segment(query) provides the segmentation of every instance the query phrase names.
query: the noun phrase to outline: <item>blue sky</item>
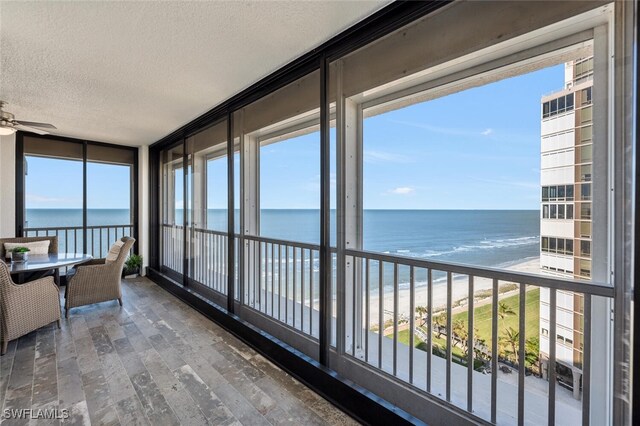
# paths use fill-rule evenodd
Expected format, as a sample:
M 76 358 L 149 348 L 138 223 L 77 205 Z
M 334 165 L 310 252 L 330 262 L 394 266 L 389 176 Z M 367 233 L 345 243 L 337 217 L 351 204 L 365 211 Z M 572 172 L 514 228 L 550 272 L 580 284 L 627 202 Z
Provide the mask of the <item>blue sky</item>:
M 364 207 L 368 209 L 539 209 L 540 165 L 540 97 L 562 87 L 565 67 L 561 64 L 556 66 L 397 110 L 366 119 L 364 126 Z M 261 147 L 261 208 L 319 208 L 319 132 Z M 82 166 L 80 162 L 54 160 L 30 157 L 27 181 L 27 208 L 80 208 L 82 204 Z M 91 163 L 88 167 L 88 202 L 90 208 L 125 208 L 129 207 L 128 168 Z M 226 208 L 226 168 L 220 160 L 209 165 L 210 180 L 208 194 L 210 208 Z M 332 182 L 335 182 L 335 161 L 332 161 Z M 331 203 L 335 207 L 335 193 Z
M 27 157 L 28 173 L 26 177 L 26 208 L 82 208 L 82 161 L 63 160 L 35 157 Z M 88 208 L 113 209 L 126 209 L 130 207 L 130 166 L 112 165 L 89 162 L 87 166 L 87 197 Z
M 368 118 L 364 125 L 364 208 L 369 209 L 539 209 L 540 177 L 540 97 L 562 87 L 564 80 L 564 64 L 545 69 Z M 315 133 L 284 142 L 263 147 L 261 152 L 262 208 L 319 208 L 319 134 Z M 332 181 L 335 176 L 334 162 L 332 169 Z

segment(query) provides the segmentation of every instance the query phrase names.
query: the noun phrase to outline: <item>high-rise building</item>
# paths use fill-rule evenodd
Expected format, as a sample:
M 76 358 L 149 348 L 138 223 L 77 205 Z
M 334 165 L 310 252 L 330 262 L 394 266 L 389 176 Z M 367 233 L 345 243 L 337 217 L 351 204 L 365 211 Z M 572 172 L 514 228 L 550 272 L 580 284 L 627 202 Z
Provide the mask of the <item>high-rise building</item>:
M 592 160 L 592 115 L 593 56 L 565 63 L 565 88 L 541 99 L 541 182 L 540 265 L 543 273 L 570 278 L 591 279 L 591 202 Z M 573 390 L 574 397 L 580 399 L 583 352 L 583 327 L 584 309 L 583 296 L 569 292 L 557 291 L 557 325 L 556 336 L 557 376 L 560 384 Z M 542 363 L 543 378 L 548 376 L 549 333 L 550 307 L 549 303 L 550 295 L 549 289 L 542 288 L 540 296 L 540 356 Z

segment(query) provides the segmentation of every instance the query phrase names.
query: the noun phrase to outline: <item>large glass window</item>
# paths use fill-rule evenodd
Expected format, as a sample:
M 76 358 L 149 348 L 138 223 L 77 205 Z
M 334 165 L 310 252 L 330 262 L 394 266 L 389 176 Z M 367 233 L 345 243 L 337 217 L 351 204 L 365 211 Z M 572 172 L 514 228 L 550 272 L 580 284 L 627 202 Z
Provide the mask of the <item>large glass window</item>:
M 238 315 L 314 357 L 320 343 L 320 275 L 331 272 L 331 323 L 339 373 L 349 376 L 352 368 L 381 369 L 377 390 L 389 393 L 402 408 L 404 393 L 416 388 L 496 425 L 522 422 L 517 409 L 525 411 L 525 422 L 546 423 L 550 392 L 554 389 L 557 418 L 578 420 L 603 410 L 605 391 L 592 386 L 590 401 L 582 397 L 580 381 L 584 347 L 590 348 L 593 362 L 609 358 L 602 345 L 584 344 L 578 336 L 589 321 L 600 334 L 611 313 L 603 297 L 585 298 L 592 308 L 575 316 L 573 292 L 588 294 L 590 276 L 607 285 L 610 244 L 607 171 L 593 175 L 592 159 L 606 153 L 608 123 L 590 123 L 611 115 L 604 100 L 617 85 L 603 83 L 592 100 L 593 55 L 598 54 L 598 72 L 607 68 L 609 32 L 603 27 L 608 7 L 564 22 L 510 40 L 512 32 L 486 31 L 486 19 L 465 21 L 464 32 L 449 30 L 465 15 L 456 13 L 427 26 L 430 17 L 331 62 L 324 85 L 315 71 L 233 112 L 234 124 L 236 206 L 239 210 L 237 249 Z M 164 198 L 163 232 L 169 231 L 165 267 L 206 286 L 217 261 L 226 266 L 224 249 L 198 235 L 223 235 L 228 220 L 226 150 L 218 150 L 212 138 L 202 150 L 195 141 L 199 134 L 179 143 L 187 152 L 168 150 L 163 154 Z M 337 204 L 338 233 L 331 233 L 330 266 L 320 263 L 320 216 L 320 88 L 325 89 L 332 131 L 331 142 L 332 207 Z M 602 382 L 609 366 L 592 363 L 591 373 Z M 526 406 L 514 404 L 516 391 L 524 389 Z M 593 413 L 580 413 L 580 399 L 592 403 Z M 464 2 L 443 12 L 479 6 L 474 2 Z M 170 263 L 175 245 L 179 244 L 178 264 Z M 527 286 L 529 273 L 546 275 Z M 458 58 L 454 46 L 471 46 Z M 584 287 L 574 281 L 558 282 L 565 278 L 584 278 Z M 602 73 L 600 81 L 617 77 L 617 73 Z M 593 234 L 608 241 L 589 241 Z M 554 302 L 558 315 L 549 316 Z
M 320 210 L 320 134 L 318 130 L 299 136 L 292 135 L 286 139 L 274 142 L 267 140 L 260 140 L 260 235 L 289 240 L 319 243 Z
M 466 293 L 469 278 L 433 271 L 429 277 L 418 278 L 411 268 L 397 267 L 389 258 L 402 257 L 497 267 L 568 278 L 581 273 L 574 257 L 581 241 L 576 232 L 574 199 L 591 200 L 591 188 L 575 182 L 591 182 L 591 169 L 577 170 L 576 165 L 592 162 L 591 146 L 581 144 L 581 137 L 593 137 L 592 131 L 580 133 L 581 123 L 591 123 L 592 113 L 575 108 L 582 98 L 576 98 L 572 70 L 575 63 L 592 54 L 592 40 L 586 40 L 566 56 L 550 53 L 544 58 L 532 58 L 516 67 L 487 66 L 474 75 L 475 68 L 447 64 L 446 72 L 426 70 L 408 74 L 405 67 L 396 73 L 397 81 L 390 78 L 395 69 L 392 64 L 378 65 L 365 60 L 363 52 L 344 59 L 336 68 L 337 99 L 345 95 L 345 140 L 362 150 L 362 193 L 347 199 L 347 205 L 361 203 L 363 247 L 366 251 L 380 252 L 385 260 L 369 265 L 375 272 L 365 275 L 372 283 L 363 282 L 363 298 L 383 299 L 382 306 L 369 305 L 378 315 L 365 312 L 365 327 L 403 349 L 412 335 L 388 332 L 398 318 L 411 318 L 412 312 L 402 302 L 406 288 L 412 288 L 412 280 L 434 285 L 430 296 L 444 307 L 446 296 L 457 297 L 464 306 L 473 295 Z M 535 328 L 520 330 L 532 339 L 528 348 L 542 360 L 549 351 L 549 339 L 543 343 L 537 323 Z M 548 289 L 539 289 L 531 319 L 548 322 Z M 567 324 L 562 343 L 567 351 L 561 355 L 571 362 L 573 340 L 571 326 Z M 347 268 L 346 287 L 351 281 L 358 283 L 359 265 L 356 257 L 353 276 Z M 491 292 L 491 281 L 474 280 L 473 286 Z M 426 298 L 419 285 L 414 285 L 417 304 Z M 378 348 L 363 352 L 370 357 L 385 356 Z M 444 315 L 444 319 L 433 319 L 432 327 L 446 327 Z M 447 296 L 445 283 L 450 282 L 453 294 Z M 424 342 L 429 336 L 425 328 L 425 334 L 415 334 Z M 382 362 L 381 368 L 391 374 L 397 374 Z M 386 70 L 384 75 L 374 75 L 376 67 Z M 432 354 L 445 357 L 441 347 Z M 506 348 L 504 358 L 517 350 Z M 572 309 L 562 300 L 562 309 Z M 500 336 L 501 345 L 509 336 Z M 432 338 L 448 338 L 437 333 Z
M 28 236 L 43 235 L 58 235 L 58 251 L 63 252 L 77 252 L 88 253 L 97 258 L 106 256 L 109 247 L 115 240 L 125 236 L 136 236 L 136 225 L 133 213 L 136 166 L 135 149 L 87 142 L 30 136 L 23 137 L 25 160 L 25 204 L 23 234 Z M 86 175 L 86 191 L 83 185 L 85 171 Z M 86 192 L 86 212 L 84 209 Z
M 59 234 L 59 252 L 83 252 L 83 166 L 81 158 L 81 145 L 79 145 L 80 159 L 69 159 L 50 157 L 44 157 L 27 155 L 25 159 L 25 223 L 24 234 L 28 236 L 43 235 L 48 228 L 70 228 Z
M 228 190 L 227 121 L 222 121 L 187 138 L 185 144 L 188 165 L 186 206 L 189 213 L 188 222 L 187 239 L 188 276 L 195 289 L 216 298 L 227 293 L 228 220 Z M 215 293 L 207 294 L 212 289 Z
M 126 235 L 131 237 L 133 233 L 133 186 L 136 178 L 135 173 L 133 152 L 128 150 L 100 145 L 87 145 L 87 152 L 87 238 L 87 242 L 93 253 L 97 253 L 99 257 L 105 257 L 113 240 Z
M 171 275 L 181 282 L 184 265 L 184 257 L 186 240 L 184 227 L 185 193 L 185 178 L 184 147 L 181 141 L 172 147 L 162 151 L 160 168 L 162 185 L 161 208 L 161 239 L 160 262 L 162 271 Z

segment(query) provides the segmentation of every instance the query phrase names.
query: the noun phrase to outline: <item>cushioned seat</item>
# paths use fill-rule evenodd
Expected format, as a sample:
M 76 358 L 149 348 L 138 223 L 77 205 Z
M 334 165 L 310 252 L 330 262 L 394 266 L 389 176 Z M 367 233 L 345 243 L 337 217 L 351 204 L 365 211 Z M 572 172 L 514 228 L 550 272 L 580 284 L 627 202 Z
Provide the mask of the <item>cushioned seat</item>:
M 8 342 L 29 333 L 55 321 L 59 322 L 61 317 L 59 295 L 59 290 L 52 277 L 48 277 L 22 284 L 16 284 L 12 281 L 7 264 L 0 260 L 0 307 L 1 355 L 6 352 Z
M 122 298 L 120 284 L 124 263 L 136 239 L 124 237 L 112 245 L 106 258 L 102 259 L 95 259 L 82 265 L 77 266 L 71 276 L 67 275 L 67 283 L 65 295 L 65 316 L 68 317 L 70 308 L 117 299 L 122 307 Z
M 4 238 L 0 238 L 0 259 L 4 259 L 8 257 L 8 253 L 7 248 L 14 248 L 18 246 L 28 246 L 32 245 L 32 251 L 29 255 L 48 254 L 58 254 L 58 236 L 38 236 L 36 237 Z M 22 279 L 29 281 L 35 279 L 47 276 L 53 276 L 56 284 L 60 286 L 59 277 L 59 270 L 55 269 L 56 270 L 42 271 L 23 275 Z M 40 245 L 36 243 L 48 243 L 48 247 L 44 244 Z

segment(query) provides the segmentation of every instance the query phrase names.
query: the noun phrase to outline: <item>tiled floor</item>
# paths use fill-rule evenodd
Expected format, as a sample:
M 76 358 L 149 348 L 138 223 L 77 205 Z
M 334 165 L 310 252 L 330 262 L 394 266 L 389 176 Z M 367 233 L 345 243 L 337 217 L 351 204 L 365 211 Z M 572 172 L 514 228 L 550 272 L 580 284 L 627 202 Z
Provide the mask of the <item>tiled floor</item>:
M 181 424 L 190 425 L 345 424 L 356 424 L 353 420 L 313 392 L 289 376 L 237 339 L 146 279 L 123 281 L 124 308 L 119 308 L 117 301 L 73 309 L 68 320 L 63 319 L 61 331 L 52 325 L 39 330 L 10 343 L 7 355 L 0 357 L 0 403 L 6 415 L 8 409 L 33 409 L 31 416 L 44 413 L 38 409 L 67 409 L 70 417 L 65 420 L 4 420 L 2 424 L 38 424 L 149 425 Z

